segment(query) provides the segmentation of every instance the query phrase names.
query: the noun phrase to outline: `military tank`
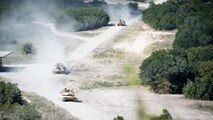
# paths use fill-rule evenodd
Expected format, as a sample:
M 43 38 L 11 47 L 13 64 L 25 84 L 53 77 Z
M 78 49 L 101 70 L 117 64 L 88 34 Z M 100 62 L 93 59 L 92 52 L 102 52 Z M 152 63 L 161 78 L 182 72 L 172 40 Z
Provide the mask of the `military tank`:
M 117 26 L 126 26 L 126 24 L 124 20 L 120 19 L 118 23 L 117 22 Z
M 72 101 L 78 101 L 77 98 L 76 98 L 74 93 L 73 90 L 71 90 L 66 88 L 64 89 L 58 93 L 60 93 L 59 99 L 60 98 L 63 102 Z
M 54 67 L 53 69 L 53 73 L 56 74 L 66 74 L 67 70 L 67 68 L 61 63 L 57 63 Z

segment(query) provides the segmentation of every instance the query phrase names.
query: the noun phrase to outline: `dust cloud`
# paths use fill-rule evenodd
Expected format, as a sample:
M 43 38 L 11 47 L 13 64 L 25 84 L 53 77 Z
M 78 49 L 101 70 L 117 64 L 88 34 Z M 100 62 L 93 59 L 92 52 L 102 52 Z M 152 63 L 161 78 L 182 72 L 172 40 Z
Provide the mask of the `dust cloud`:
M 5 21 L 9 20 L 5 26 L 9 29 L 17 28 L 12 32 L 14 37 L 20 40 L 19 42 L 32 42 L 35 46 L 37 48 L 37 52 L 35 56 L 36 59 L 34 63 L 30 64 L 24 65 L 25 69 L 18 73 L 11 74 L 5 75 L 7 78 L 11 78 L 12 82 L 17 83 L 19 88 L 24 91 L 29 92 L 33 92 L 40 95 L 45 97 L 69 111 L 78 112 L 81 118 L 82 109 L 76 108 L 77 111 L 73 111 L 70 106 L 60 102 L 57 95 L 63 88 L 67 86 L 58 82 L 60 79 L 64 79 L 64 75 L 56 75 L 52 73 L 53 67 L 56 63 L 60 63 L 67 64 L 67 60 L 72 61 L 77 61 L 87 56 L 96 48 L 117 34 L 121 30 L 125 27 L 121 27 L 115 26 L 108 29 L 104 32 L 92 38 L 87 42 L 86 42 L 72 52 L 70 51 L 65 51 L 65 44 L 63 43 L 61 38 L 64 37 L 73 43 L 68 45 L 70 47 L 78 45 L 74 42 L 74 38 L 83 40 L 84 38 L 79 37 L 72 34 L 59 31 L 55 30 L 54 22 L 53 18 L 48 13 L 50 12 L 45 12 L 37 6 L 44 6 L 46 11 L 51 11 L 54 7 L 56 3 L 49 3 L 45 7 L 45 4 L 35 6 L 35 2 L 25 2 L 19 11 L 15 12 L 16 15 L 14 18 L 14 16 L 8 17 Z M 118 21 L 120 19 L 129 19 L 135 17 L 130 15 L 130 11 L 127 5 L 119 9 L 113 7 L 109 7 L 106 9 L 108 13 L 112 20 Z M 21 16 L 26 14 L 30 15 L 24 20 L 18 21 L 17 16 Z M 128 21 L 132 23 L 138 20 L 140 17 Z M 83 111 L 86 113 L 89 111 Z M 25 12 L 30 11 L 29 13 Z
M 14 39 L 21 45 L 27 42 L 31 43 L 35 46 L 36 50 L 36 55 L 32 55 L 36 58 L 30 64 L 16 65 L 12 65 L 13 67 L 20 66 L 26 68 L 18 73 L 11 73 L 7 75 L 5 73 L 6 78 L 11 78 L 12 82 L 17 83 L 19 88 L 24 91 L 30 92 L 34 92 L 40 95 L 52 100 L 54 99 L 58 99 L 57 94 L 64 86 L 58 83 L 57 84 L 57 79 L 61 79 L 61 76 L 53 75 L 52 71 L 53 67 L 56 63 L 61 63 L 66 64 L 65 55 L 65 47 L 63 42 L 70 43 L 70 46 L 76 46 L 77 42 L 73 40 L 73 38 L 66 36 L 66 40 L 62 41 L 61 38 L 64 36 L 58 36 L 52 33 L 51 29 L 45 26 L 38 24 L 33 23 L 33 21 L 39 21 L 47 23 L 54 23 L 54 20 L 50 14 L 50 10 L 52 12 L 56 4 L 57 3 L 52 2 L 37 2 L 30 0 L 31 1 L 26 1 L 19 6 L 17 10 L 11 9 L 11 14 L 1 18 L 1 30 L 6 32 L 8 37 Z M 17 54 L 15 50 L 13 54 Z M 41 7 L 45 7 L 42 10 Z M 6 48 L 9 49 L 11 48 Z

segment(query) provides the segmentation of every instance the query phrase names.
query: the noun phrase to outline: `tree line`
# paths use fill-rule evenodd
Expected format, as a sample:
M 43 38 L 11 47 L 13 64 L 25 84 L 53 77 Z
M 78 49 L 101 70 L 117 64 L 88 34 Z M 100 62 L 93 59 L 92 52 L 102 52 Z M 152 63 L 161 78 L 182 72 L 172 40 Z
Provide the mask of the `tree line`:
M 151 56 L 144 60 L 140 67 L 140 73 L 141 83 L 145 85 L 149 85 L 154 92 L 159 93 L 168 93 L 177 94 L 182 93 L 188 98 L 207 100 L 213 100 L 213 53 L 212 55 L 213 47 L 213 4 L 211 0 L 192 0 L 188 1 L 184 0 L 169 0 L 169 1 L 160 5 L 155 5 L 152 1 L 150 7 L 146 10 L 144 12 L 143 20 L 154 28 L 160 30 L 172 30 L 176 29 L 179 31 L 177 33 L 171 49 L 163 50 L 156 51 L 151 54 Z
M 55 14 L 54 15 L 57 27 L 62 29 L 69 30 L 77 31 L 82 30 L 86 30 L 99 28 L 103 26 L 107 26 L 109 21 L 110 21 L 110 18 L 108 14 L 108 8 L 114 8 L 112 9 L 117 10 L 121 9 L 126 6 L 130 9 L 130 13 L 133 15 L 137 15 L 141 14 L 141 12 L 138 7 L 138 4 L 136 3 L 130 3 L 126 5 L 121 4 L 117 5 L 113 4 L 108 4 L 104 1 L 95 0 L 87 3 L 86 3 L 82 1 L 78 1 L 74 2 L 74 1 L 59 2 L 59 6 L 62 6 L 60 10 L 59 11 L 61 12 L 55 12 Z

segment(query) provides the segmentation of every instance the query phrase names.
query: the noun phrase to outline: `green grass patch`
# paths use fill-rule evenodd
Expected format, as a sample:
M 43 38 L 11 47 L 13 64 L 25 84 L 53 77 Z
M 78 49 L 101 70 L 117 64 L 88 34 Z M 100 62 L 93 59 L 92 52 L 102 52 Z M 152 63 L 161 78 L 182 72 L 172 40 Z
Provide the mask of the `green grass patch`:
M 100 32 L 89 33 L 85 32 L 77 32 L 76 34 L 83 37 L 92 37 L 96 36 L 100 34 Z
M 129 26 L 116 36 L 114 37 L 113 41 L 116 42 L 122 42 L 127 40 L 130 41 L 135 39 L 140 32 L 144 30 L 143 28 L 143 24 L 142 22 L 138 22 L 134 24 L 130 26 Z
M 138 85 L 139 83 L 139 79 L 138 75 L 139 71 L 139 67 L 138 69 L 135 65 L 131 64 L 125 64 L 123 67 L 123 72 L 125 76 L 125 78 L 127 81 L 128 85 L 131 85 L 129 86 L 134 85 Z
M 123 41 L 128 40 L 129 36 L 128 34 L 121 34 L 116 36 L 115 36 L 113 40 L 115 42 L 119 42 Z
M 111 58 L 122 59 L 124 56 L 124 52 L 117 49 L 113 49 L 112 48 L 105 50 L 98 53 L 93 56 L 93 57 L 98 58 Z
M 163 44 L 155 43 L 153 44 L 152 44 L 145 48 L 144 53 L 147 54 L 151 54 L 152 52 L 164 49 L 168 49 L 172 47 L 171 46 L 170 44 Z
M 120 82 L 115 82 L 101 81 L 95 81 L 91 82 L 84 82 L 81 86 L 80 88 L 84 90 L 95 89 L 99 88 L 103 88 L 116 87 L 124 86 L 127 84 Z

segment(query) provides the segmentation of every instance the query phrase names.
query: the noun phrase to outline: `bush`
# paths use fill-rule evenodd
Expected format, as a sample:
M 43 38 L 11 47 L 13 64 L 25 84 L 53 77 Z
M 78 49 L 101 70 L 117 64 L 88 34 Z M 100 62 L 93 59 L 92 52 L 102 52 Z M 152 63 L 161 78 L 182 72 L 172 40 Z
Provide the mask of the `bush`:
M 40 120 L 41 116 L 39 112 L 36 110 L 34 106 L 30 105 L 22 105 L 24 106 L 19 106 L 18 111 L 18 113 L 17 113 L 20 119 L 23 120 Z
M 159 50 L 161 51 L 154 52 L 149 58 L 145 59 L 140 67 L 140 71 L 139 76 L 141 79 L 142 84 L 146 85 L 150 85 L 152 90 L 157 93 L 182 93 L 182 89 L 187 80 L 190 76 L 190 72 L 188 70 L 187 62 L 185 57 L 185 53 L 180 50 L 167 50 L 169 51 L 163 50 Z
M 100 27 L 108 25 L 109 19 L 110 19 L 107 13 L 104 11 L 98 8 L 90 7 L 85 7 L 81 8 L 66 8 L 62 13 L 57 16 L 56 17 L 56 24 L 59 29 L 69 30 L 75 30 L 73 31 L 83 30 L 87 30 L 91 29 L 100 28 Z M 65 29 L 64 28 L 65 26 Z
M 213 75 L 213 61 L 203 61 L 205 62 L 201 62 L 201 63 L 198 70 L 199 70 L 199 75 L 202 77 L 204 77 L 208 75 Z
M 113 120 L 124 120 L 124 118 L 123 117 L 118 115 L 118 116 L 113 118 Z
M 208 75 L 206 76 L 201 78 L 201 79 L 194 82 L 190 81 L 187 83 L 183 90 L 183 92 L 186 98 L 198 99 L 205 100 L 213 100 L 213 75 Z
M 21 92 L 18 87 L 14 84 L 10 83 L 6 83 L 2 81 L 0 81 L 0 104 L 16 104 L 14 103 L 22 104 L 23 102 L 21 96 Z
M 156 5 L 152 2 L 149 8 L 144 11 L 144 13 L 143 18 L 144 22 L 148 23 L 153 27 L 156 29 L 172 30 L 177 28 L 176 24 L 178 5 L 173 1 L 168 1 L 168 2 L 158 5 Z
M 14 119 L 18 119 L 18 117 L 22 120 L 38 120 L 41 116 L 39 112 L 35 109 L 35 107 L 28 104 L 23 101 L 21 96 L 21 92 L 18 87 L 14 84 L 10 83 L 5 83 L 4 81 L 0 81 L 0 111 L 3 111 L 2 115 L 8 116 L 9 114 L 9 118 Z M 2 116 L 3 118 L 5 117 L 3 116 Z M 6 116 L 5 120 L 7 118 Z
M 198 76 L 199 76 L 198 73 L 199 69 L 198 69 L 201 63 L 201 62 L 205 61 L 209 61 L 213 60 L 213 56 L 212 51 L 213 51 L 213 47 L 211 44 L 210 46 L 202 47 L 194 47 L 187 50 L 186 51 L 187 55 L 187 59 L 188 63 L 192 68 L 192 70 L 191 71 Z
M 24 53 L 27 54 L 33 54 L 37 51 L 36 50 L 32 43 L 26 43 L 22 46 L 24 47 L 22 48 Z
M 152 120 L 172 120 L 172 117 L 168 111 L 169 110 L 163 109 L 163 113 L 158 117 L 154 117 L 150 119 Z
M 197 95 L 196 90 L 196 84 L 194 82 L 190 81 L 188 81 L 186 85 L 183 89 L 184 96 L 187 98 L 194 98 L 195 100 L 196 97 L 196 93 Z
M 207 24 L 208 23 L 205 23 L 203 19 L 201 19 L 198 17 L 187 17 L 183 24 L 177 33 L 173 45 L 174 48 L 182 48 L 186 49 L 192 47 L 205 46 L 212 43 L 213 39 L 211 33 L 208 32 L 210 31 Z

